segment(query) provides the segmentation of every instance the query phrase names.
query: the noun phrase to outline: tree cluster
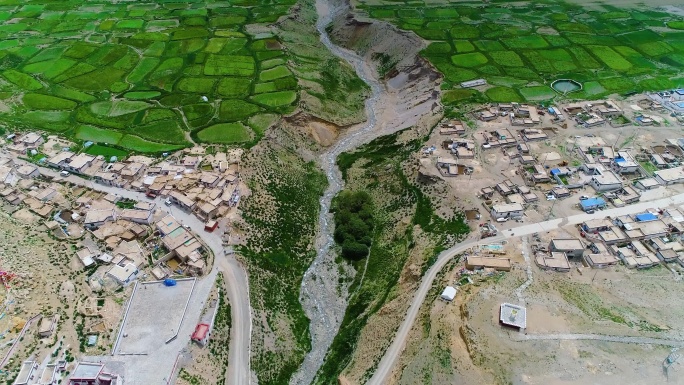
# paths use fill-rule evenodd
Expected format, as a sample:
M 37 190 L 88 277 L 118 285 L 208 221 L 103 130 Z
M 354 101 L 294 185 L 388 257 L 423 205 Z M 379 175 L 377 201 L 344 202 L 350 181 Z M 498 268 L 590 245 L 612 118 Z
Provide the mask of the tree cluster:
M 335 198 L 333 205 L 335 227 L 334 238 L 337 243 L 341 245 L 341 250 L 342 257 L 353 260 L 358 260 L 367 256 L 372 242 L 372 234 L 374 226 L 372 201 L 370 196 L 367 192 L 363 191 L 352 192 L 348 191 L 344 191 Z

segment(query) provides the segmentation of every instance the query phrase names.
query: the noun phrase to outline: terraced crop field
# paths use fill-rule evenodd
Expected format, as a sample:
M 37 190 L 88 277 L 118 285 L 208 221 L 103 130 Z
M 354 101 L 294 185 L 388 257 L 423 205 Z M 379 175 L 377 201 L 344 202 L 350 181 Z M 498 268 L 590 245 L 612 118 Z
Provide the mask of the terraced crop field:
M 241 0 L 228 2 L 215 0 L 121 2 L 73 0 L 0 0 L 0 120 L 15 128 L 35 128 L 63 134 L 71 138 L 138 152 L 156 152 L 172 150 L 190 145 L 189 141 L 234 144 L 254 143 L 277 115 L 294 111 L 299 98 L 298 82 L 286 65 L 286 57 L 279 40 L 265 29 L 254 35 L 247 34 L 246 25 L 272 23 L 287 12 L 295 0 Z
M 573 98 L 594 99 L 610 94 L 669 89 L 684 86 L 684 22 L 681 16 L 644 8 L 622 10 L 608 5 L 596 5 L 589 9 L 561 2 L 496 3 L 487 5 L 448 4 L 444 2 L 360 0 L 358 6 L 372 17 L 389 21 L 402 29 L 413 31 L 431 43 L 422 54 L 445 75 L 444 89 L 458 88 L 461 82 L 484 77 L 494 87 L 484 92 L 446 93 L 445 104 L 457 105 L 465 100 L 496 101 L 546 100 L 559 96 L 549 87 L 552 81 L 561 78 L 569 78 L 585 83 L 582 91 L 566 95 Z

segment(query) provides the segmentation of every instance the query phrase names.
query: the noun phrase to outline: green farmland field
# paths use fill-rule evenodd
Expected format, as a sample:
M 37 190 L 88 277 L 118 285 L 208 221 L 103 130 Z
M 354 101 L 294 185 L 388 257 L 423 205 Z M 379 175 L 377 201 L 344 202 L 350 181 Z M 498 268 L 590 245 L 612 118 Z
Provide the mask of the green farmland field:
M 684 67 L 684 23 L 680 16 L 646 9 L 621 9 L 611 6 L 587 8 L 571 3 L 534 1 L 519 4 L 506 1 L 479 4 L 400 0 L 359 0 L 359 7 L 375 18 L 388 21 L 403 29 L 409 30 L 429 41 L 429 46 L 421 53 L 446 77 L 442 89 L 458 88 L 460 82 L 481 78 L 496 86 L 514 86 L 509 88 L 497 88 L 462 99 L 501 101 L 507 97 L 513 100 L 542 100 L 561 96 L 547 87 L 557 78 L 571 78 L 590 86 L 567 97 L 601 98 L 613 93 L 653 90 L 681 86 L 675 79 L 681 78 Z M 513 83 L 500 79 L 515 79 Z
M 0 112 L 0 120 L 16 128 L 38 128 L 64 133 L 74 139 L 106 143 L 133 151 L 158 152 L 190 146 L 189 135 L 226 123 L 242 129 L 203 131 L 202 141 L 221 143 L 252 143 L 263 134 L 263 127 L 275 116 L 294 109 L 299 93 L 298 81 L 287 66 L 288 59 L 278 38 L 270 34 L 250 35 L 245 26 L 272 23 L 287 13 L 294 2 L 290 0 L 257 0 L 228 2 L 217 0 L 199 0 L 176 2 L 146 0 L 122 3 L 79 0 L 32 0 L 22 3 L 12 0 L 0 1 L 0 91 L 20 95 L 10 100 L 10 111 Z M 110 148 L 91 147 L 108 155 L 120 150 Z

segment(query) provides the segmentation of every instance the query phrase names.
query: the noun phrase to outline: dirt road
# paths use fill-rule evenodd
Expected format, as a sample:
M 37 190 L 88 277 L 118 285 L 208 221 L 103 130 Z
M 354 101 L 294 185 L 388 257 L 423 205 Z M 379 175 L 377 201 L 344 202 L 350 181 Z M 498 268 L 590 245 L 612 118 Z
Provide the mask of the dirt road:
M 246 270 L 233 256 L 225 256 L 221 238 L 217 233 L 208 233 L 204 231 L 204 224 L 195 216 L 176 207 L 166 206 L 160 197 L 154 200 L 159 209 L 172 215 L 183 224 L 188 226 L 207 246 L 211 248 L 215 256 L 215 261 L 212 271 L 212 276 L 217 270 L 223 273 L 225 280 L 228 297 L 231 307 L 231 320 L 232 324 L 230 340 L 228 370 L 226 376 L 226 384 L 247 384 L 251 383 L 250 362 L 251 340 L 251 309 L 249 299 L 249 285 Z M 53 177 L 55 181 L 66 181 L 98 191 L 115 194 L 122 197 L 139 201 L 152 201 L 142 193 L 94 183 L 73 175 L 63 179 L 57 171 L 41 167 L 40 171 L 42 175 Z M 21 165 L 29 163 L 14 157 L 15 164 Z M 188 314 L 188 318 L 194 322 L 200 318 L 198 313 L 195 320 Z M 175 359 L 175 355 L 167 358 L 172 361 Z
M 422 278 L 421 284 L 415 294 L 410 307 L 390 346 L 385 353 L 368 385 L 380 385 L 385 384 L 392 373 L 393 368 L 400 355 L 405 348 L 407 336 L 412 328 L 421 306 L 437 275 L 441 270 L 451 259 L 474 245 L 492 243 L 506 239 L 514 238 L 540 232 L 546 232 L 562 226 L 578 224 L 587 220 L 603 218 L 609 216 L 632 214 L 642 212 L 649 208 L 666 207 L 684 203 L 684 193 L 648 202 L 640 202 L 636 204 L 624 207 L 600 211 L 593 214 L 581 214 L 559 219 L 519 226 L 505 231 L 503 235 L 482 240 L 475 240 L 459 244 L 441 253 L 437 261 Z

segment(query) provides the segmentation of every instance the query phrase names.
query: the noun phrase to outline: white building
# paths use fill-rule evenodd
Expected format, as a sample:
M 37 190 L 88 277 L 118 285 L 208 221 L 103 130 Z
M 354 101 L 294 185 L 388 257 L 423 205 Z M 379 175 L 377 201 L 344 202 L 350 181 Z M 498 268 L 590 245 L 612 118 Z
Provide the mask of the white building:
M 127 263 L 123 266 L 116 264 L 107 272 L 107 275 L 111 277 L 121 285 L 125 286 L 135 280 L 139 271 L 136 266 L 132 263 Z
M 457 292 L 455 288 L 451 286 L 447 286 L 444 290 L 441 295 L 441 299 L 442 299 L 449 302 L 453 301 Z
M 498 220 L 498 219 L 502 218 L 509 219 L 515 219 L 523 217 L 523 206 L 519 203 L 511 203 L 509 204 L 501 204 L 492 206 L 491 213 L 492 217 Z
M 679 167 L 662 170 L 656 171 L 654 173 L 656 181 L 662 185 L 670 185 L 678 183 L 684 183 L 684 165 Z
M 589 184 L 598 192 L 613 191 L 622 188 L 622 181 L 613 171 L 609 170 L 602 170 L 601 174 L 592 176 Z

